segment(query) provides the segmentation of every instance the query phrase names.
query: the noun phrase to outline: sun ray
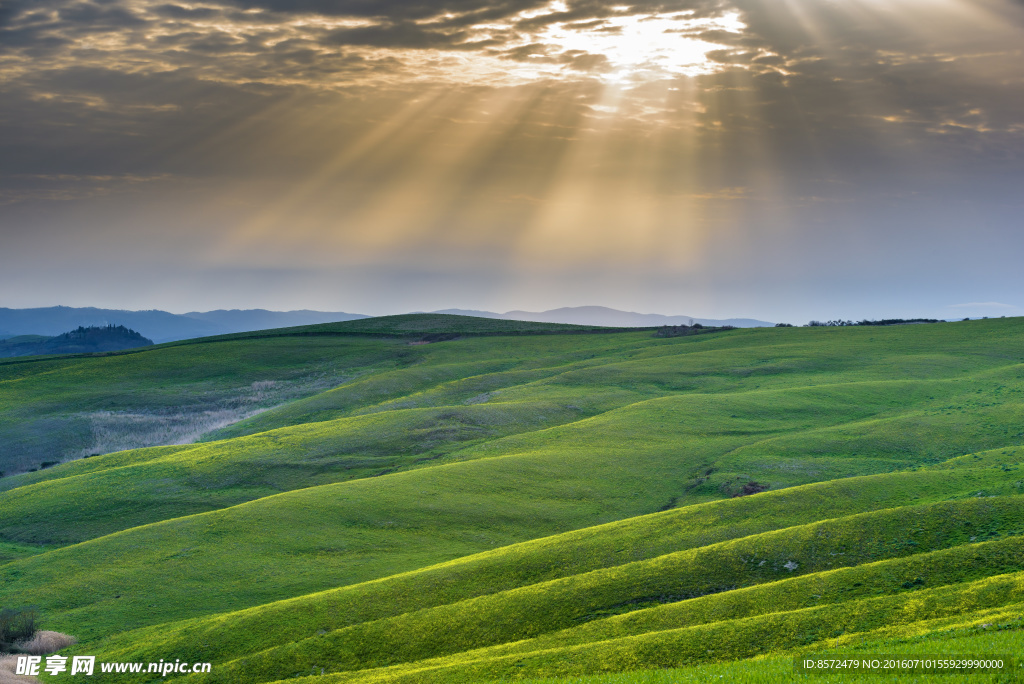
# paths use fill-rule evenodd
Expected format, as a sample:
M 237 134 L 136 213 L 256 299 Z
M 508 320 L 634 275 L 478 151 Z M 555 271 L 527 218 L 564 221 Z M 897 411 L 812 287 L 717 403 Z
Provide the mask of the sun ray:
M 289 218 L 313 199 L 321 194 L 344 173 L 365 160 L 378 157 L 386 152 L 387 148 L 396 148 L 396 138 L 401 136 L 418 119 L 439 106 L 451 95 L 440 88 L 420 95 L 410 100 L 390 117 L 380 122 L 359 139 L 338 145 L 339 150 L 305 177 L 295 183 L 283 194 L 261 208 L 259 213 L 227 234 L 221 246 L 213 255 L 214 260 L 220 259 L 248 245 L 271 243 L 285 224 L 289 224 Z

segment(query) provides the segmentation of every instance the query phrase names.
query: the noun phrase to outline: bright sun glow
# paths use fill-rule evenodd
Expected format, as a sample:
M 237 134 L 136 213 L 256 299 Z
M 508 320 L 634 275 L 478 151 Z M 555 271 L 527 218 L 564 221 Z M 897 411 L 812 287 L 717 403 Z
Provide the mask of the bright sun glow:
M 575 51 L 600 58 L 599 67 L 603 61 L 606 68 L 595 70 L 607 80 L 634 80 L 682 74 L 691 75 L 714 72 L 716 65 L 707 58 L 707 53 L 722 46 L 697 37 L 701 32 L 709 30 L 741 31 L 745 28 L 736 12 L 713 19 L 694 19 L 690 12 L 672 13 L 615 17 L 607 19 L 597 25 L 575 26 L 571 23 L 557 23 L 546 28 L 538 37 L 539 41 L 557 48 L 563 53 Z
M 471 43 L 499 39 L 504 43 L 503 49 L 474 51 L 438 51 L 429 56 L 414 50 L 394 51 L 410 68 L 416 79 L 427 81 L 449 80 L 461 83 L 480 83 L 513 85 L 551 79 L 596 78 L 610 84 L 623 84 L 657 80 L 682 75 L 692 76 L 719 71 L 722 65 L 708 58 L 708 52 L 725 47 L 701 36 L 709 31 L 745 32 L 747 28 L 737 12 L 727 12 L 713 18 L 696 18 L 691 11 L 638 14 L 627 14 L 631 8 L 621 7 L 611 16 L 583 21 L 559 21 L 559 15 L 568 9 L 560 0 L 555 0 L 545 7 L 520 13 L 510 20 L 473 26 Z M 524 28 L 521 22 L 539 24 L 535 29 Z

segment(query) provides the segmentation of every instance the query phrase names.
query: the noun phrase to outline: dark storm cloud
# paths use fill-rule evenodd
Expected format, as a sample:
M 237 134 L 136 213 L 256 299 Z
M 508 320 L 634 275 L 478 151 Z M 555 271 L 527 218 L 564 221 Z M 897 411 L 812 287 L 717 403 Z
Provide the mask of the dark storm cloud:
M 411 22 L 388 22 L 388 23 L 372 26 L 339 29 L 326 33 L 321 39 L 324 44 L 392 48 L 413 48 L 417 49 L 440 48 L 450 48 L 465 42 L 468 35 L 464 32 L 458 31 L 450 33 L 427 29 Z
M 606 23 L 603 19 L 592 19 L 568 24 L 568 28 L 571 28 L 575 30 L 599 30 L 607 28 Z
M 47 34 L 43 28 L 33 27 L 26 27 L 17 29 L 0 30 L 0 54 L 15 51 L 21 52 L 27 56 L 32 56 L 50 54 L 59 49 L 69 46 L 73 42 L 68 38 Z
M 518 61 L 527 61 L 539 57 L 547 57 L 550 51 L 550 47 L 541 43 L 531 43 L 526 45 L 521 46 L 508 50 L 502 52 L 501 55 L 506 58 Z
M 359 230 L 390 246 L 381 263 L 443 264 L 470 290 L 484 277 L 457 269 L 471 256 L 499 264 L 529 238 L 530 223 L 550 206 L 564 242 L 590 250 L 628 225 L 629 245 L 647 238 L 660 257 L 672 251 L 658 241 L 688 231 L 700 232 L 719 251 L 692 257 L 694 278 L 722 288 L 740 272 L 749 291 L 779 272 L 796 280 L 854 258 L 900 268 L 911 254 L 934 250 L 944 235 L 955 248 L 929 258 L 952 268 L 986 229 L 993 235 L 1019 224 L 1024 142 L 1023 3 L 1019 0 L 888 0 L 564 0 L 202 0 L 0 0 L 0 230 L 4 236 L 0 273 L 22 261 L 11 236 L 45 255 L 68 241 L 99 257 L 132 253 L 143 271 L 160 259 L 238 265 L 248 258 L 276 264 L 286 251 L 317 262 L 359 258 Z M 706 64 L 669 64 L 675 39 L 692 49 L 695 38 L 714 44 Z M 639 270 L 666 290 L 671 284 L 654 260 Z M 980 293 L 951 301 L 995 301 L 999 296 Z M 619 203 L 638 207 L 637 216 L 617 214 Z M 633 41 L 617 56 L 609 42 Z M 1015 253 L 1003 241 L 1002 267 Z M 659 72 L 646 49 L 669 65 Z M 572 202 L 556 203 L 567 185 Z
M 12 2 L 0 12 L 0 53 L 17 53 L 37 58 L 54 54 L 72 45 L 75 39 L 83 36 L 143 28 L 148 22 L 129 8 L 112 3 L 101 4 L 90 2 L 65 2 L 44 0 L 39 2 Z
M 90 32 L 142 26 L 148 23 L 135 12 L 126 7 L 113 4 L 99 4 L 91 2 L 80 2 L 59 8 L 59 21 L 72 30 L 76 28 Z
M 599 30 L 606 30 L 613 27 L 602 26 L 600 20 L 615 16 L 670 14 L 686 13 L 687 18 L 709 18 L 719 16 L 725 4 L 714 0 L 682 0 L 667 3 L 658 1 L 621 3 L 610 0 L 566 0 L 567 10 L 552 12 L 517 20 L 516 27 L 525 30 L 534 30 L 558 23 L 568 23 L 574 26 Z M 514 13 L 528 9 L 524 7 Z
M 211 19 L 218 18 L 224 15 L 224 11 L 220 9 L 206 7 L 190 8 L 172 4 L 164 4 L 152 8 L 151 12 L 158 16 L 167 18 L 184 20 Z
M 495 2 L 487 0 L 283 0 L 235 0 L 230 4 L 243 9 L 261 9 L 285 15 L 303 14 L 311 15 L 382 18 L 393 20 L 409 20 L 424 19 L 448 13 L 460 14 L 486 11 L 495 16 L 510 16 L 522 10 L 544 6 L 547 0 L 520 0 L 516 2 Z
M 0 6 L 0 54 L 11 50 L 46 43 L 43 49 L 53 49 L 67 43 L 66 39 L 47 34 L 47 32 L 60 24 L 47 13 L 38 11 L 36 3 L 20 2 L 16 0 Z
M 195 143 L 197 136 L 216 135 L 266 107 L 294 95 L 294 90 L 205 81 L 186 71 L 157 74 L 131 74 L 103 68 L 70 66 L 34 74 L 17 88 L 8 86 L 0 100 L 0 120 L 5 121 L 0 147 L 0 174 L 160 174 L 168 171 L 205 174 L 243 155 L 244 148 L 211 167 L 196 156 L 184 163 L 175 156 Z M 38 92 L 52 93 L 56 96 L 38 99 Z
M 27 21 L 37 21 L 46 15 L 48 11 L 66 4 L 66 0 L 7 0 L 0 8 L 0 28 L 14 19 L 19 19 Z
M 559 63 L 567 65 L 573 69 L 580 71 L 591 72 L 609 71 L 612 67 L 607 57 L 601 54 L 591 54 L 584 51 L 573 50 L 562 53 L 558 58 Z
M 1004 87 L 962 67 L 979 49 L 1008 50 L 977 30 L 943 43 L 900 26 L 845 20 L 842 3 L 799 2 L 802 16 L 766 0 L 567 1 L 564 9 L 523 19 L 519 13 L 547 8 L 549 0 L 299 0 L 216 0 L 200 8 L 162 2 L 12 1 L 0 6 L 0 48 L 14 58 L 3 67 L 15 74 L 0 85 L 0 114 L 6 122 L 0 152 L 8 166 L 25 163 L 41 171 L 88 167 L 89 162 L 135 172 L 157 173 L 171 141 L 212 136 L 283 102 L 327 89 L 361 98 L 381 78 L 393 88 L 405 78 L 457 79 L 459 74 L 420 71 L 412 50 L 425 57 L 451 52 L 478 53 L 514 64 L 561 66 L 563 82 L 550 86 L 572 98 L 569 80 L 594 78 L 612 68 L 607 56 L 590 49 L 568 49 L 536 39 L 545 28 L 555 24 L 601 36 L 621 32 L 613 17 L 689 12 L 690 19 L 718 17 L 725 10 L 737 9 L 748 30 L 736 32 L 683 24 L 672 31 L 723 46 L 707 54 L 720 67 L 716 73 L 679 78 L 699 102 L 699 111 L 687 123 L 696 141 L 717 149 L 719 167 L 742 169 L 755 143 L 775 156 L 779 168 L 811 177 L 820 162 L 867 176 L 888 164 L 894 135 L 905 148 L 914 144 L 944 163 L 975 168 L 994 163 L 1006 166 L 1020 148 L 1024 87 Z M 673 123 L 679 112 L 652 94 L 643 117 L 621 121 L 618 127 Z M 992 57 L 1006 73 L 995 81 L 1011 82 L 1013 56 Z M 197 173 L 210 159 L 200 154 L 191 161 Z M 639 85 L 629 95 L 639 101 L 648 96 Z M 102 37 L 114 46 L 103 48 L 87 37 Z

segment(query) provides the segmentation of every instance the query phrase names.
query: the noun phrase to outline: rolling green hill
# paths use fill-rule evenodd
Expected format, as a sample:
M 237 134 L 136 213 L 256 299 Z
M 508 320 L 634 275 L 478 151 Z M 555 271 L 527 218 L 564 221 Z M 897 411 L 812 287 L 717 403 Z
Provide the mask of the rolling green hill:
M 610 331 L 436 315 L 371 319 L 175 343 L 117 355 L 70 357 L 0 364 L 0 428 L 14 434 L 75 416 L 107 414 L 236 411 L 190 436 L 200 442 L 114 451 L 0 479 L 0 603 L 39 606 L 46 627 L 74 634 L 83 642 L 70 651 L 114 661 L 212 661 L 213 672 L 189 681 L 268 682 L 310 674 L 323 681 L 383 682 L 486 681 L 689 667 L 680 677 L 735 671 L 750 681 L 792 665 L 787 655 L 805 649 L 874 644 L 897 650 L 905 640 L 971 646 L 987 636 L 976 625 L 1004 625 L 1002 640 L 1018 649 L 1024 586 L 1024 471 L 1024 319 L 883 327 L 745 329 L 661 339 L 649 331 Z M 714 663 L 760 658 L 726 671 Z

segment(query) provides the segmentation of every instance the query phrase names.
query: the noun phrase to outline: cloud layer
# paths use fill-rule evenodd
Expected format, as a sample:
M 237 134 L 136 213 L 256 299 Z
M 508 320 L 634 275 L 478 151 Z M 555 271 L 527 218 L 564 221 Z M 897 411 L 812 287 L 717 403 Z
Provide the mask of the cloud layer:
M 7 270 L 47 255 L 53 264 L 89 259 L 149 263 L 170 281 L 186 270 L 379 268 L 420 273 L 462 271 L 459 282 L 490 277 L 504 289 L 522 273 L 544 272 L 552 286 L 585 273 L 647 279 L 632 290 L 654 302 L 666 286 L 677 296 L 706 297 L 693 288 L 732 290 L 719 273 L 726 262 L 780 296 L 824 277 L 841 294 L 872 273 L 898 288 L 914 280 L 951 287 L 948 272 L 957 262 L 996 290 L 951 290 L 948 301 L 1004 301 L 1017 276 L 994 278 L 990 266 L 1022 246 L 1017 225 L 1024 145 L 1024 5 L 1010 0 L 771 0 L 594 1 L 489 0 L 219 0 L 183 3 L 137 0 L 11 0 L 0 7 L 0 222 Z M 528 301 L 438 303 L 522 309 L 591 302 L 538 298 Z M 758 313 L 749 308 L 693 315 Z M 46 297 L 60 300 L 60 277 Z M 764 265 L 770 261 L 785 268 L 785 278 Z

